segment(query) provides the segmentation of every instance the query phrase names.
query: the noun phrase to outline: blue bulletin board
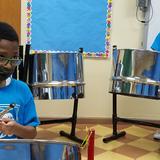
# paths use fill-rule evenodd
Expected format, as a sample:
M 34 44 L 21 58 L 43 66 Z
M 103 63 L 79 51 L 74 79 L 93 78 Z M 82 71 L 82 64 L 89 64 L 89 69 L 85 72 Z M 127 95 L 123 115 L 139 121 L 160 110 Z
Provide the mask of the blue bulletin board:
M 89 57 L 109 57 L 110 43 L 111 17 L 112 0 L 66 0 L 28 0 L 27 3 L 27 44 L 31 44 L 31 52 L 33 53 L 44 52 L 48 53 L 57 52 L 71 52 L 77 51 L 81 46 L 84 50 L 84 56 Z

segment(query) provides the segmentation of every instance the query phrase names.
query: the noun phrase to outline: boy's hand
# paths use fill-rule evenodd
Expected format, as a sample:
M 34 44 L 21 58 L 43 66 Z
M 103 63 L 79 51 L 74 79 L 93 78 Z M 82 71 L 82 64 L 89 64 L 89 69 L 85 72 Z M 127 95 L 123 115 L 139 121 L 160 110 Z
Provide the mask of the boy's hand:
M 17 123 L 13 120 L 7 118 L 3 118 L 0 123 L 0 129 L 3 133 L 7 135 L 11 135 L 14 134 L 14 133 Z

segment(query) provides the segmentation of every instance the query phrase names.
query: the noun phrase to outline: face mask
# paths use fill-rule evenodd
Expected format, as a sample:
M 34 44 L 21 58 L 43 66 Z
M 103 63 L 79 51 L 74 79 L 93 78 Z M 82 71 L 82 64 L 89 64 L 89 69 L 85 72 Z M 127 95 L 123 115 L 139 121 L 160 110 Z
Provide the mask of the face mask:
M 0 66 L 0 81 L 6 80 L 9 76 L 10 77 L 14 72 L 15 67 L 14 69 L 14 67 L 9 69 L 10 68 L 6 68 L 2 66 Z

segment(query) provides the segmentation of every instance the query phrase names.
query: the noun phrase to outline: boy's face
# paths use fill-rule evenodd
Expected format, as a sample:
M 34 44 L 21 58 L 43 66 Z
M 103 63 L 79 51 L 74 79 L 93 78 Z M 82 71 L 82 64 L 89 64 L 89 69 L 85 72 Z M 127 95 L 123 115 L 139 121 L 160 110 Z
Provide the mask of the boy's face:
M 7 79 L 7 78 L 12 75 L 16 66 L 16 61 L 17 63 L 16 59 L 19 55 L 19 47 L 18 42 L 14 41 L 4 40 L 6 39 L 1 39 L 0 42 L 0 82 Z
M 9 58 L 13 58 L 18 57 L 19 53 L 19 47 L 18 42 L 15 41 L 11 41 L 3 39 L 1 40 L 0 41 L 0 56 L 3 56 Z

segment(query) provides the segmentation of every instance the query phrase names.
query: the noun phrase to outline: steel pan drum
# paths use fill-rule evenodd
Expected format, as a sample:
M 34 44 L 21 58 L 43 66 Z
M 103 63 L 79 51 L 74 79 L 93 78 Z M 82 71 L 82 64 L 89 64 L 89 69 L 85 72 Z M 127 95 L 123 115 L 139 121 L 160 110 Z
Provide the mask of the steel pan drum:
M 146 50 L 126 49 L 114 49 L 113 52 L 113 73 L 112 78 L 111 89 L 110 87 L 111 92 L 127 94 L 132 94 L 134 95 L 159 98 L 160 96 L 160 88 L 159 90 L 160 84 L 160 53 L 152 51 Z
M 1 139 L 0 142 L 0 159 L 3 160 L 68 160 L 80 160 L 81 158 L 80 149 L 76 144 L 60 142 L 43 140 L 27 140 L 13 139 L 15 140 L 7 139 L 5 140 Z
M 31 85 L 33 94 L 36 100 L 37 99 L 69 99 L 75 96 L 77 96 L 81 98 L 84 97 L 84 86 L 83 65 L 83 60 L 82 53 L 76 52 L 78 53 L 41 53 L 30 55 L 29 84 Z

